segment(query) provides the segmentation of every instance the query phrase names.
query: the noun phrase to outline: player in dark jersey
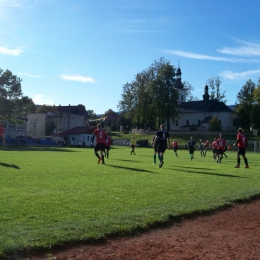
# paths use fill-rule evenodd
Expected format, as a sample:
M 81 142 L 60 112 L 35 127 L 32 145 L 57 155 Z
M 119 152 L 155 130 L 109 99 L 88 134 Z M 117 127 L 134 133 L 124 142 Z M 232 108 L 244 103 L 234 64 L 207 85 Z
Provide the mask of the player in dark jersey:
M 157 132 L 155 132 L 155 135 L 152 140 L 152 147 L 154 148 L 153 163 L 155 166 L 156 164 L 156 156 L 158 156 L 157 151 L 158 147 Z
M 199 146 L 201 157 L 203 157 L 201 156 L 205 157 L 205 148 L 204 143 L 200 138 Z
M 191 135 L 190 140 L 187 145 L 189 152 L 191 160 L 194 159 L 194 151 L 196 148 L 196 144 L 193 140 L 193 138 Z
M 247 143 L 247 139 L 244 134 L 242 134 L 243 131 L 240 127 L 238 130 L 237 139 L 236 143 L 233 144 L 233 146 L 237 145 L 238 146 L 237 157 L 237 166 L 236 164 L 235 168 L 240 168 L 240 154 L 243 157 L 244 161 L 244 162 L 246 166 L 245 168 L 249 168 L 248 161 L 248 160 L 245 154 L 246 152 Z
M 160 131 L 159 129 L 156 133 L 156 138 L 158 142 L 158 149 L 157 147 L 158 158 L 160 162 L 159 167 L 160 169 L 163 166 L 164 162 L 163 158 L 165 150 L 167 149 L 167 145 L 169 150 L 170 148 L 170 136 L 168 132 L 164 129 L 164 125 L 162 124 L 160 127 Z M 154 148 L 154 145 L 153 146 Z
M 105 131 L 101 129 L 101 125 L 99 124 L 98 123 L 97 127 L 94 131 L 91 142 L 91 146 L 93 146 L 93 143 L 96 136 L 96 144 L 94 148 L 94 153 L 98 158 L 98 162 L 97 162 L 99 165 L 102 159 L 102 164 L 105 164 L 104 158 L 105 142 L 105 141 L 107 137 Z M 98 152 L 98 151 L 100 151 L 100 156 Z

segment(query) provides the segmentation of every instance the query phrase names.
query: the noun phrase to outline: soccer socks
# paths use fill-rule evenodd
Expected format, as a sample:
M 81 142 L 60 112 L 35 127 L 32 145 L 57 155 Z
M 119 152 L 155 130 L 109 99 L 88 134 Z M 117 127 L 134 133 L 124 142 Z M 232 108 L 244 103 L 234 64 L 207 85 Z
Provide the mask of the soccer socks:
M 248 166 L 248 161 L 246 157 L 244 157 L 244 161 L 246 166 Z
M 100 155 L 97 153 L 95 153 L 96 157 L 99 159 L 101 159 Z
M 153 161 L 154 159 L 154 164 L 156 164 L 156 155 L 154 155 Z
M 237 160 L 237 165 L 240 165 L 240 157 L 238 157 Z

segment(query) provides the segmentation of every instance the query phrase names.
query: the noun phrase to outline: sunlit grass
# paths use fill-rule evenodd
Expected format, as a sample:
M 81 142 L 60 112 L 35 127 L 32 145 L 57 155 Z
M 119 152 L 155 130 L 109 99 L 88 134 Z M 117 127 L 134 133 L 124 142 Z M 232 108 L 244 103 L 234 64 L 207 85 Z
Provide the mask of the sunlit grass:
M 237 200 L 244 200 L 260 194 L 259 154 L 247 153 L 250 169 L 244 169 L 244 165 L 241 159 L 241 169 L 235 169 L 236 161 L 236 155 L 233 150 L 221 164 L 213 163 L 211 150 L 205 158 L 200 156 L 199 152 L 195 152 L 195 159 L 191 161 L 187 150 L 179 150 L 179 158 L 176 158 L 172 150 L 166 151 L 163 168 L 158 168 L 158 158 L 157 165 L 153 165 L 153 150 L 148 148 L 136 148 L 137 155 L 130 155 L 130 147 L 116 147 L 110 151 L 110 156 L 105 165 L 98 165 L 92 149 L 68 148 L 40 148 L 0 147 L 0 255 L 6 252 L 27 248 L 42 248 L 66 243 L 102 238 L 112 234 L 123 234 L 139 228 L 145 228 L 156 223 L 167 221 L 171 217 L 177 217 L 195 212 L 210 210 L 233 202 Z

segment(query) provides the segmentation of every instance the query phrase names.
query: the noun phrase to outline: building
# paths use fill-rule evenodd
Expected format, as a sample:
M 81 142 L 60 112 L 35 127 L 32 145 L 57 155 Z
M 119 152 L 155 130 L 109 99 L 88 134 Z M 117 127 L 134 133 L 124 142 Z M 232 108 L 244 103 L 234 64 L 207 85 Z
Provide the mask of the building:
M 192 101 L 186 102 L 186 93 L 181 82 L 181 71 L 179 67 L 177 71 L 177 76 L 176 87 L 179 92 L 179 101 L 178 99 L 179 107 L 178 106 L 179 114 L 179 118 L 175 121 L 171 121 L 169 130 L 177 130 L 181 131 L 192 130 L 208 130 L 210 120 L 214 117 L 218 118 L 221 124 L 222 130 L 227 131 L 232 131 L 236 130 L 236 126 L 234 126 L 233 121 L 233 110 L 229 108 L 226 104 L 215 99 L 209 99 L 208 86 L 206 85 L 204 89 L 203 99 L 199 101 Z
M 46 135 L 46 128 L 51 125 L 54 125 L 53 131 L 50 135 L 54 136 L 58 136 L 62 132 L 66 131 L 72 128 L 79 126 L 89 126 L 89 119 L 88 114 L 85 108 L 85 106 L 81 105 L 73 106 L 67 105 L 69 106 L 62 106 L 60 105 L 56 107 L 57 113 L 49 113 L 51 112 L 40 114 L 30 114 L 27 116 L 28 120 L 26 126 L 26 136 L 39 137 Z

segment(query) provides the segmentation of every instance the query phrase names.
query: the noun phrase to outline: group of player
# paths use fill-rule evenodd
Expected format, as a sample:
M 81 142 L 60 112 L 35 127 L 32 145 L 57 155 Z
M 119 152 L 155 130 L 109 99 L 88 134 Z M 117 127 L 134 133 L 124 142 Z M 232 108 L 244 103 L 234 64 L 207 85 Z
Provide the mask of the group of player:
M 98 159 L 98 163 L 99 165 L 102 160 L 102 164 L 105 164 L 105 159 L 104 161 L 105 156 L 108 160 L 109 156 L 110 146 L 112 142 L 112 138 L 109 136 L 107 134 L 101 127 L 101 124 L 98 124 L 97 127 L 98 128 L 94 130 L 91 142 L 91 146 L 93 146 L 94 139 L 96 138 L 96 144 L 94 148 L 94 153 L 95 155 Z M 100 150 L 100 155 L 99 153 Z
M 155 134 L 152 140 L 152 146 L 154 150 L 153 163 L 156 164 L 156 159 L 158 156 L 159 164 L 159 168 L 163 167 L 164 161 L 164 154 L 167 148 L 170 149 L 170 135 L 168 131 L 164 127 L 163 123 Z M 105 164 L 104 158 L 106 155 L 108 160 L 110 147 L 112 140 L 105 131 L 101 129 L 101 125 L 99 123 L 94 131 L 91 142 L 92 146 L 96 136 L 96 144 L 94 148 L 94 153 L 98 159 L 98 165 L 102 160 L 102 164 Z M 214 139 L 212 143 L 213 160 L 220 164 L 224 155 L 227 159 L 227 155 L 225 153 L 228 148 L 229 152 L 232 148 L 231 145 L 227 146 L 226 141 L 222 136 L 222 134 L 219 134 L 219 137 Z M 240 168 L 240 156 L 242 156 L 244 160 L 246 167 L 244 167 L 249 169 L 248 160 L 245 154 L 247 145 L 247 140 L 240 127 L 237 134 L 237 140 L 232 146 L 238 145 L 237 158 L 237 164 L 234 168 Z M 200 150 L 201 156 L 205 157 L 210 144 L 208 140 L 203 143 L 201 139 L 198 148 L 191 135 L 189 142 L 187 143 L 187 147 L 189 151 L 190 159 L 193 160 L 194 158 L 194 153 L 195 149 Z M 131 151 L 130 155 L 135 154 L 136 141 L 134 137 L 130 140 Z M 172 147 L 177 158 L 178 158 L 178 141 L 175 139 L 172 143 Z M 98 153 L 100 150 L 100 154 Z
M 160 161 L 159 166 L 161 168 L 164 163 L 163 158 L 164 153 L 166 149 L 167 143 L 170 150 L 170 143 L 169 139 L 170 136 L 168 132 L 164 130 L 164 125 L 161 125 L 160 130 L 156 132 L 152 140 L 152 145 L 154 149 L 154 160 L 153 164 L 156 164 L 156 155 Z M 213 160 L 217 162 L 217 163 L 221 163 L 224 155 L 227 159 L 226 151 L 228 150 L 230 152 L 232 148 L 231 144 L 227 145 L 226 141 L 220 133 L 218 138 L 214 138 L 213 142 L 211 143 L 213 155 Z M 236 141 L 232 146 L 238 146 L 237 157 L 237 164 L 234 168 L 240 168 L 240 160 L 241 162 L 240 156 L 242 156 L 245 164 L 245 168 L 249 168 L 248 160 L 245 154 L 247 145 L 247 140 L 240 127 L 238 130 Z M 191 136 L 189 141 L 186 146 L 189 152 L 190 158 L 192 161 L 194 158 L 194 153 L 195 149 L 200 150 L 200 155 L 205 157 L 210 144 L 208 140 L 204 142 L 200 139 L 199 146 L 198 148 L 192 136 Z M 178 151 L 179 145 L 177 140 L 175 139 L 172 143 L 173 150 L 176 157 L 178 158 Z

